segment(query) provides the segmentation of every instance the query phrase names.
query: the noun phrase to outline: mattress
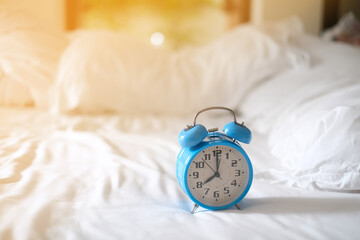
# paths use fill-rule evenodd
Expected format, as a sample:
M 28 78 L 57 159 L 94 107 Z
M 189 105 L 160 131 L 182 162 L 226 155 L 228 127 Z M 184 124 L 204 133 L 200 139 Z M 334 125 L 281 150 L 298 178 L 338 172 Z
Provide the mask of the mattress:
M 252 161 L 254 170 L 254 181 L 249 193 L 240 203 L 242 210 L 234 208 L 223 211 L 211 211 L 199 208 L 194 215 L 190 213 L 193 203 L 182 191 L 175 178 L 175 166 L 177 154 L 180 149 L 177 142 L 177 133 L 192 120 L 191 116 L 181 118 L 148 116 L 144 117 L 121 116 L 112 114 L 102 115 L 72 115 L 56 116 L 49 113 L 33 109 L 24 109 L 2 108 L 0 112 L 1 145 L 0 200 L 0 239 L 159 239 L 203 239 L 207 238 L 232 239 L 242 238 L 251 239 L 356 239 L 360 232 L 358 225 L 360 218 L 360 195 L 356 194 L 307 190 L 269 183 L 264 177 L 258 178 L 257 174 L 271 168 L 276 160 L 268 152 L 266 137 L 254 132 L 253 141 L 250 145 L 243 146 Z M 216 127 L 229 121 L 228 116 L 210 118 L 206 123 L 209 127 Z

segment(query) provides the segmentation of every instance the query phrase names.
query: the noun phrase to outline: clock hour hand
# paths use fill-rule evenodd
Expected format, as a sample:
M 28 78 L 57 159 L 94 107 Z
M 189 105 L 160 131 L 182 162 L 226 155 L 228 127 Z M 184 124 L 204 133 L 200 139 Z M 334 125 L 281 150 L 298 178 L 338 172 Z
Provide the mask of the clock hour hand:
M 209 182 L 215 178 L 216 177 L 218 177 L 222 180 L 219 173 L 217 172 L 215 172 L 214 175 L 207 179 L 203 184 L 205 184 Z
M 216 176 L 216 174 L 214 174 L 214 175 L 207 179 L 203 184 L 203 185 L 209 182 L 215 178 Z
M 214 175 L 214 177 L 218 177 L 222 180 L 219 173 L 212 168 L 202 157 L 201 159 L 214 173 L 213 177 Z M 213 179 L 209 180 L 210 181 Z M 209 181 L 204 181 L 207 182 Z

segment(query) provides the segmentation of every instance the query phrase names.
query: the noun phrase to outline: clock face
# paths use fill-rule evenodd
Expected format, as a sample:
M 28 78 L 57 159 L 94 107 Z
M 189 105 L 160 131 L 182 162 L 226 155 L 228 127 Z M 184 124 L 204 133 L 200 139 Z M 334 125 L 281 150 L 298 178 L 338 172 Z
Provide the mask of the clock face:
M 243 154 L 234 148 L 224 145 L 216 145 L 207 148 L 197 154 L 191 162 L 187 172 L 187 181 L 188 187 L 192 195 L 200 202 L 206 205 L 215 207 L 222 206 L 232 203 L 239 198 L 246 189 L 249 181 L 249 166 Z

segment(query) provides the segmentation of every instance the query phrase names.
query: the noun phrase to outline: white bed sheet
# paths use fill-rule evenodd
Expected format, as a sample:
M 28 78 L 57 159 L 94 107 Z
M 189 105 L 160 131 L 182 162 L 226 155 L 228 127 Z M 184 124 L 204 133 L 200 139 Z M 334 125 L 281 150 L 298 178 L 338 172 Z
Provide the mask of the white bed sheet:
M 195 215 L 189 214 L 193 204 L 182 191 L 175 178 L 175 165 L 177 154 L 180 149 L 177 143 L 177 134 L 185 124 L 191 122 L 192 116 L 182 118 L 149 116 L 139 117 L 126 117 L 115 115 L 78 115 L 56 116 L 33 109 L 22 109 L 0 108 L 0 239 L 241 239 L 357 239 L 360 234 L 359 222 L 360 218 L 360 194 L 311 191 L 267 183 L 262 173 L 261 180 L 257 178 L 257 173 L 267 171 L 277 160 L 269 155 L 264 136 L 254 133 L 253 143 L 244 147 L 252 161 L 255 173 L 253 184 L 247 196 L 240 204 L 243 210 L 232 209 L 213 212 L 199 208 Z M 221 126 L 229 119 L 215 118 L 205 123 L 207 127 Z
M 268 79 L 263 84 L 256 86 L 242 103 L 242 110 L 246 122 L 250 124 L 250 128 L 269 136 L 268 143 L 271 153 L 279 159 L 279 163 L 273 170 L 272 178 L 269 170 L 266 174 L 267 180 L 308 189 L 360 192 L 360 77 L 360 48 L 337 42 L 327 42 L 312 36 L 305 35 L 296 39 L 298 47 L 309 54 L 310 64 L 307 68 L 295 70 L 286 70 Z

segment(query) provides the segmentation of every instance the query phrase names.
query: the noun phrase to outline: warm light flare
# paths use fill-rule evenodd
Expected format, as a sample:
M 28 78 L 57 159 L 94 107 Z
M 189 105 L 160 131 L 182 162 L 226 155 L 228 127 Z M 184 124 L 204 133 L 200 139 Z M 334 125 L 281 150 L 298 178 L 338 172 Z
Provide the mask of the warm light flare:
M 224 33 L 227 27 L 227 1 L 244 1 L 242 0 L 66 0 L 67 22 L 67 30 L 82 29 L 109 29 L 131 35 L 153 46 L 169 49 L 178 49 L 189 46 L 203 44 L 217 38 Z
M 155 32 L 151 35 L 150 40 L 151 44 L 156 45 L 154 46 L 158 46 L 162 45 L 165 39 L 164 34 L 163 34 L 160 32 Z

